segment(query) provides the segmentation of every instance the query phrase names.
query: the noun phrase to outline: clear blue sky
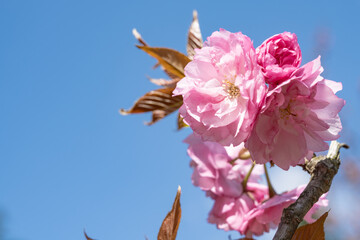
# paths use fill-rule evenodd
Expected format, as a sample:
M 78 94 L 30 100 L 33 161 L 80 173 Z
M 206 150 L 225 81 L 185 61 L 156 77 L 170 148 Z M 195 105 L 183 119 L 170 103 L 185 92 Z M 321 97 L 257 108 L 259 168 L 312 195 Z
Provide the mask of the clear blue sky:
M 136 99 L 154 87 L 145 76 L 164 77 L 163 72 L 151 70 L 156 61 L 133 46 L 136 42 L 130 32 L 135 26 L 150 45 L 170 47 L 185 52 L 186 33 L 192 18 L 192 9 L 198 9 L 201 28 L 204 38 L 221 27 L 233 32 L 240 31 L 252 38 L 256 47 L 269 36 L 285 31 L 296 32 L 303 54 L 303 64 L 313 59 L 320 50 L 316 38 L 319 32 L 330 35 L 329 51 L 322 58 L 325 69 L 324 76 L 330 79 L 343 82 L 344 89 L 339 95 L 348 101 L 342 112 L 344 127 L 344 139 L 358 138 L 360 131 L 359 125 L 360 33 L 360 1 L 241 1 L 237 0 L 225 1 L 89 1 L 40 1 L 2 0 L 0 5 L 0 211 L 5 219 L 4 223 L 6 240 L 74 240 L 83 239 L 82 231 L 85 227 L 89 235 L 100 240 L 131 239 L 144 239 L 145 235 L 154 240 L 162 220 L 171 206 L 178 184 L 183 188 L 182 202 L 183 214 L 178 236 L 179 240 L 192 239 L 225 240 L 230 235 L 205 222 L 212 203 L 199 189 L 191 185 L 191 171 L 185 145 L 181 142 L 191 131 L 176 132 L 175 116 L 171 116 L 150 127 L 142 124 L 150 119 L 150 115 L 122 116 L 117 112 L 121 108 L 129 108 Z M 354 145 L 351 154 L 358 155 Z M 233 239 L 239 236 L 232 232 Z

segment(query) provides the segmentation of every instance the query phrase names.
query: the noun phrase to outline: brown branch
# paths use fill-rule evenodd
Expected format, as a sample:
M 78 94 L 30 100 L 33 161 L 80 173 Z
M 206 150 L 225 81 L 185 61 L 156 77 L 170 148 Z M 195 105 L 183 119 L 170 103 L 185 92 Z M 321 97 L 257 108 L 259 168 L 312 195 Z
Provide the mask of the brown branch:
M 303 219 L 306 214 L 316 202 L 317 202 L 321 195 L 329 191 L 332 181 L 338 170 L 340 165 L 339 151 L 341 147 L 348 148 L 347 144 L 342 144 L 332 140 L 327 156 L 321 156 L 313 158 L 312 160 L 305 163 L 305 169 L 312 175 L 309 183 L 297 200 L 287 208 L 283 210 L 281 221 L 273 240 L 290 240 L 295 232 L 299 224 Z

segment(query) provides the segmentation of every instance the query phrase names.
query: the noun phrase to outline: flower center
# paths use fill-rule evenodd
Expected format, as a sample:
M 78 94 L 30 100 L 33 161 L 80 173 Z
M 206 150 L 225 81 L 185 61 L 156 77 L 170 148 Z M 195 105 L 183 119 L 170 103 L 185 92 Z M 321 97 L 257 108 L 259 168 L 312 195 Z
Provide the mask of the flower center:
M 290 103 L 287 107 L 279 110 L 280 114 L 280 118 L 288 120 L 290 115 L 294 117 L 295 117 L 298 115 L 293 113 L 290 111 Z
M 222 81 L 224 82 L 223 83 L 222 86 L 224 90 L 227 94 L 230 99 L 233 99 L 239 96 L 240 95 L 240 91 L 238 87 L 236 86 L 230 81 L 226 79 Z

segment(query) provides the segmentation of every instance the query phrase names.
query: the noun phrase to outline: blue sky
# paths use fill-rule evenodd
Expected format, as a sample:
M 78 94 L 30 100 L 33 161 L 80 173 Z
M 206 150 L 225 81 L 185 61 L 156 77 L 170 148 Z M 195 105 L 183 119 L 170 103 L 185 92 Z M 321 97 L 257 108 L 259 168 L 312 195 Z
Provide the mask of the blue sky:
M 316 36 L 322 33 L 330 37 L 329 49 L 322 59 L 325 70 L 323 75 L 329 79 L 343 82 L 344 89 L 340 94 L 347 102 L 341 114 L 344 126 L 342 141 L 353 141 L 359 137 L 359 74 L 360 5 L 358 1 L 215 1 L 66 1 L 12 1 L 2 0 L 0 6 L 0 210 L 4 218 L 5 240 L 63 240 L 82 239 L 82 232 L 85 227 L 89 235 L 100 240 L 127 239 L 144 239 L 145 234 L 151 240 L 155 239 L 162 220 L 171 206 L 178 185 L 182 186 L 183 192 L 182 201 L 183 215 L 177 239 L 226 239 L 230 233 L 235 239 L 238 234 L 220 231 L 205 221 L 213 203 L 202 192 L 191 184 L 191 171 L 185 145 L 181 141 L 190 133 L 189 129 L 180 132 L 176 131 L 175 116 L 171 116 L 150 127 L 142 124 L 150 119 L 150 115 L 122 116 L 117 112 L 121 108 L 129 108 L 137 98 L 154 87 L 145 77 L 165 77 L 160 70 L 151 70 L 156 61 L 133 46 L 136 42 L 130 32 L 135 26 L 150 45 L 170 47 L 185 53 L 186 33 L 192 18 L 193 8 L 198 10 L 201 29 L 204 38 L 220 28 L 235 32 L 240 31 L 252 38 L 256 47 L 269 36 L 285 31 L 296 32 L 303 54 L 303 64 L 315 58 L 319 49 Z M 357 147 L 353 146 L 346 154 L 358 156 Z M 282 182 L 279 178 L 278 189 L 286 188 Z M 303 181 L 296 178 L 292 184 Z

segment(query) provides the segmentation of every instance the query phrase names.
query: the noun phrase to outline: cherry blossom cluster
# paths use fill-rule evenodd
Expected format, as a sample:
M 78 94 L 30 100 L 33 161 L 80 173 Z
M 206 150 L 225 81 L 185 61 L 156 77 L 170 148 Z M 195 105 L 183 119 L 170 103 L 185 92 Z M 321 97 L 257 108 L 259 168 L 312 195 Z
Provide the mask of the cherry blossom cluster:
M 264 172 L 262 165 L 254 164 L 250 158 L 244 159 L 245 156 L 243 144 L 236 147 L 225 147 L 216 142 L 202 141 L 199 135 L 195 133 L 186 138 L 185 142 L 189 144 L 188 150 L 188 154 L 192 159 L 190 164 L 194 170 L 192 177 L 193 184 L 206 192 L 207 196 L 211 197 L 214 201 L 214 205 L 209 214 L 208 221 L 217 225 L 218 229 L 229 230 L 235 230 L 248 237 L 255 235 L 259 236 L 265 232 L 269 232 L 270 228 L 276 228 L 279 223 L 283 209 L 294 203 L 306 186 L 304 185 L 290 191 L 275 195 L 270 197 L 268 186 L 260 183 L 261 178 Z M 324 194 L 320 199 L 310 210 L 304 219 L 311 224 L 314 220 L 312 216 L 320 206 L 328 206 L 328 201 Z
M 338 139 L 342 127 L 338 113 L 346 102 L 334 94 L 343 88 L 340 83 L 325 79 L 320 75 L 323 70 L 319 57 L 312 61 L 301 66 L 302 55 L 296 35 L 286 32 L 271 37 L 255 49 L 250 38 L 240 33 L 232 33 L 222 29 L 209 36 L 202 49 L 197 49 L 193 59 L 185 68 L 185 77 L 177 83 L 173 95 L 183 95 L 183 104 L 179 111 L 184 120 L 195 132 L 184 141 L 189 144 L 188 151 L 194 171 L 192 177 L 193 184 L 199 187 L 214 200 L 214 205 L 207 220 L 223 230 L 235 230 L 246 236 L 260 235 L 279 225 L 282 211 L 297 199 L 306 186 L 300 186 L 295 189 L 280 194 L 272 193 L 268 185 L 261 184 L 260 179 L 264 173 L 262 164 L 271 162 L 285 170 L 311 159 L 314 153 L 328 149 L 327 141 Z M 307 214 L 305 220 L 312 223 L 312 216 L 320 206 L 327 206 L 328 202 L 323 195 Z M 249 151 L 249 155 L 244 159 L 244 151 Z
M 222 29 L 213 33 L 205 42 L 203 48 L 197 49 L 194 58 L 185 68 L 185 77 L 177 83 L 173 95 L 183 95 L 183 104 L 179 111 L 184 120 L 203 141 L 216 142 L 224 146 L 238 146 L 242 144 L 250 151 L 253 160 L 257 163 L 265 163 L 271 161 L 284 170 L 288 170 L 292 166 L 303 163 L 305 158 L 310 159 L 314 152 L 327 150 L 329 145 L 325 142 L 337 139 L 342 127 L 338 113 L 346 102 L 334 94 L 343 88 L 340 83 L 325 79 L 320 75 L 323 70 L 320 61 L 320 57 L 300 67 L 302 57 L 296 35 L 287 32 L 273 36 L 265 41 L 262 45 L 255 49 L 250 38 L 240 33 L 232 33 Z

